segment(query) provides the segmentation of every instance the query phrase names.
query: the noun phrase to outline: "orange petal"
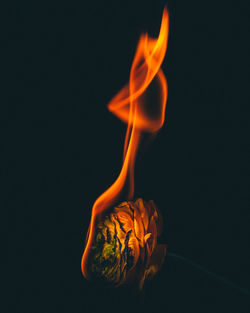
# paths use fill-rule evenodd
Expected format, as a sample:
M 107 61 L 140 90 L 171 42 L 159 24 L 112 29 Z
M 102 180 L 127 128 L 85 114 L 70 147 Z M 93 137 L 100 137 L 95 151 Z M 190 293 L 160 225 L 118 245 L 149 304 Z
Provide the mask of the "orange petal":
M 147 230 L 149 222 L 149 218 L 147 210 L 145 206 L 145 204 L 142 198 L 140 198 L 136 200 L 135 204 L 138 208 L 140 212 L 142 220 L 144 225 L 144 229 Z
M 132 270 L 135 266 L 139 258 L 140 252 L 139 243 L 138 245 L 138 240 L 133 236 L 132 235 L 129 239 L 128 243 L 128 247 L 131 248 L 132 252 L 131 252 L 134 258 L 133 263 L 133 265 L 130 270 Z
M 135 209 L 134 214 L 134 228 L 136 236 L 139 240 L 141 248 L 142 247 L 144 246 L 144 237 L 145 233 L 142 219 L 138 209 Z

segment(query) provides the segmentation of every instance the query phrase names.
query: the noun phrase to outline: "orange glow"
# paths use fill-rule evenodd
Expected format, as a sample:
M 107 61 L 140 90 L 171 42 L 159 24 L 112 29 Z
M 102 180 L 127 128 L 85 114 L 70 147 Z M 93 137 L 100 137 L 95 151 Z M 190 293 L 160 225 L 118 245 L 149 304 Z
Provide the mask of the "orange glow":
M 128 124 L 124 147 L 123 164 L 120 174 L 116 180 L 95 202 L 92 209 L 91 219 L 81 265 L 84 276 L 89 279 L 90 275 L 88 268 L 88 258 L 93 238 L 94 230 L 96 224 L 106 210 L 112 207 L 118 200 L 124 188 L 125 183 L 129 184 L 128 200 L 132 200 L 134 193 L 134 165 L 141 134 L 143 131 L 154 133 L 158 131 L 163 125 L 165 118 L 165 112 L 167 97 L 167 83 L 163 72 L 160 68 L 166 53 L 169 27 L 169 16 L 166 8 L 164 8 L 159 36 L 155 39 L 151 38 L 146 34 L 141 35 L 131 68 L 129 83 L 121 89 L 108 105 L 109 110 L 123 121 Z M 148 113 L 149 110 L 146 104 L 147 100 L 147 91 L 153 79 L 157 86 L 158 95 L 154 103 L 150 103 L 154 110 L 154 114 Z

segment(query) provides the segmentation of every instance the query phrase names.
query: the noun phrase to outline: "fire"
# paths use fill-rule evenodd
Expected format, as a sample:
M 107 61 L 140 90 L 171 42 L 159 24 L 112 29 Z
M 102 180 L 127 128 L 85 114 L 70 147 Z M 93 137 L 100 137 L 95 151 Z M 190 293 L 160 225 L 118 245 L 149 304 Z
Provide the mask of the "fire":
M 142 132 L 156 133 L 162 126 L 165 119 L 165 112 L 167 97 L 167 83 L 163 72 L 160 68 L 166 53 L 169 28 L 169 17 L 167 9 L 164 8 L 159 36 L 155 39 L 149 37 L 147 33 L 141 35 L 131 68 L 130 74 L 129 83 L 121 89 L 108 105 L 109 110 L 124 122 L 128 124 L 125 140 L 122 169 L 117 179 L 95 202 L 93 206 L 90 224 L 86 240 L 86 244 L 81 263 L 82 271 L 85 278 L 90 279 L 91 275 L 89 268 L 88 260 L 94 236 L 95 228 L 106 212 L 119 200 L 125 184 L 129 185 L 128 200 L 132 200 L 134 193 L 134 168 L 136 156 Z M 155 114 L 151 114 L 152 107 L 148 109 L 147 100 L 147 92 L 153 80 L 157 85 L 158 94 L 157 97 L 157 103 L 151 103 Z

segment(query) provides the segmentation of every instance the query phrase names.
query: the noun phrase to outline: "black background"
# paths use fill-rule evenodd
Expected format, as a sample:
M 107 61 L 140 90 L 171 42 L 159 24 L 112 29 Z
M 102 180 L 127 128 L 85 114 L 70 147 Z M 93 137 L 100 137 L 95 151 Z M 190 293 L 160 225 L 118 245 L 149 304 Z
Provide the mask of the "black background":
M 10 87 L 8 94 L 8 107 L 1 116 L 4 133 L 4 150 L 7 154 L 4 165 L 4 185 L 8 185 L 9 233 L 9 253 L 13 280 L 9 312 L 31 313 L 68 312 L 136 312 L 203 313 L 207 312 L 244 313 L 249 312 L 249 296 L 214 279 L 189 265 L 168 256 L 160 275 L 145 288 L 144 298 L 132 296 L 127 290 L 111 291 L 93 286 L 84 279 L 81 273 L 80 263 L 92 205 L 97 197 L 114 181 L 121 167 L 122 150 L 126 126 L 106 110 L 107 103 L 128 80 L 130 67 L 140 34 L 147 30 L 151 36 L 158 36 L 164 1 L 71 1 L 47 5 L 34 2 L 27 4 L 23 3 L 8 9 L 3 42 L 7 52 L 8 76 Z M 154 199 L 164 216 L 165 226 L 163 238 L 170 251 L 180 254 L 245 288 L 250 288 L 249 228 L 250 224 L 249 199 L 250 150 L 249 145 L 249 23 L 250 13 L 249 2 L 237 1 L 233 3 L 218 1 L 173 1 L 166 2 L 170 13 L 170 33 L 167 53 L 162 67 L 168 81 L 169 91 L 166 123 L 155 139 L 138 157 L 136 165 L 136 197 L 141 196 L 146 200 Z

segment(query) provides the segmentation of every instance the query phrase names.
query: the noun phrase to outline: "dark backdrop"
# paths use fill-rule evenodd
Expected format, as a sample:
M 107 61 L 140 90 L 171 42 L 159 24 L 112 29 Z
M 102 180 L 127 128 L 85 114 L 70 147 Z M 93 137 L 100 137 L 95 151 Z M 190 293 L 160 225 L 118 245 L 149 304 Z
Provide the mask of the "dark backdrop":
M 151 36 L 158 36 L 164 1 L 150 1 L 70 1 L 46 6 L 35 1 L 29 4 L 20 3 L 6 11 L 7 20 L 3 40 L 7 53 L 8 77 L 11 83 L 8 94 L 8 107 L 1 117 L 4 128 L 4 150 L 7 154 L 4 165 L 5 182 L 8 187 L 9 231 L 11 272 L 14 278 L 10 304 L 10 312 L 30 313 L 71 312 L 119 312 L 124 309 L 128 312 L 243 313 L 249 312 L 249 296 L 215 279 L 184 262 L 168 256 L 161 274 L 145 289 L 144 299 L 138 299 L 125 290 L 112 292 L 87 283 L 81 274 L 80 261 L 93 202 L 115 179 L 121 167 L 123 141 L 126 127 L 108 111 L 106 104 L 128 80 L 130 67 L 140 33 L 147 30 Z M 249 2 L 238 1 L 233 3 L 218 1 L 173 1 L 167 2 L 170 13 L 170 34 L 167 53 L 162 67 L 167 77 L 169 88 L 165 125 L 153 142 L 139 156 L 136 166 L 136 196 L 154 200 L 162 211 L 165 222 L 163 239 L 168 245 L 168 250 L 180 254 L 245 288 L 250 288 L 249 269 L 249 228 L 250 222 L 249 203 L 249 54 Z

